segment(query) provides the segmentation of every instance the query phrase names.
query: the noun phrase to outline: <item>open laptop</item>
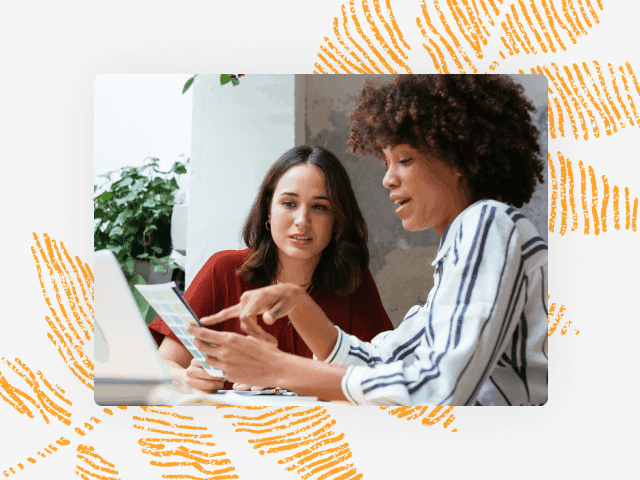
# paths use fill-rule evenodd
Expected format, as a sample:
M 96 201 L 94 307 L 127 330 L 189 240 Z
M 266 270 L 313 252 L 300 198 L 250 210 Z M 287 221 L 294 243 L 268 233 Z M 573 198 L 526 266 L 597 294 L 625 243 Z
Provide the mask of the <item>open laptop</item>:
M 94 355 L 95 359 L 94 378 L 94 401 L 100 405 L 152 405 L 152 393 L 160 387 L 168 387 L 171 382 L 163 366 L 154 341 L 142 317 L 120 266 L 114 254 L 107 249 L 94 252 L 95 291 Z

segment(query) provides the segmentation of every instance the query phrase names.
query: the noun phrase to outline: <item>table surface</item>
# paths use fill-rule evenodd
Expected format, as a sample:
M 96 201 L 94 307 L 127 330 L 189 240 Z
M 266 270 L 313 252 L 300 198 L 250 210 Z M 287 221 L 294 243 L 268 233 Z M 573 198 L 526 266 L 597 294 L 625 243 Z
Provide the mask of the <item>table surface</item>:
M 150 396 L 150 403 L 175 406 L 198 405 L 229 406 L 292 406 L 297 405 L 308 406 L 312 406 L 332 404 L 337 404 L 352 405 L 347 402 L 330 402 L 318 400 L 317 397 L 274 395 L 250 395 L 238 393 L 234 391 L 225 391 L 225 393 L 208 394 L 194 393 L 181 393 L 170 387 L 159 387 Z

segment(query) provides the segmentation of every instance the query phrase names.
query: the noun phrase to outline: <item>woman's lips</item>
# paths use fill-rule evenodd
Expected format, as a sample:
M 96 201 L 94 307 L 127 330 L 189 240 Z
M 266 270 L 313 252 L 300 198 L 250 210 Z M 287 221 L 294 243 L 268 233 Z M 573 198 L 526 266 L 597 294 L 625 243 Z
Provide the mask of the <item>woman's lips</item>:
M 400 217 L 401 212 L 405 209 L 406 205 L 411 201 L 409 200 L 405 200 L 399 205 L 398 205 L 395 211 L 396 215 L 399 215 Z
M 299 246 L 303 246 L 307 245 L 311 243 L 313 239 L 312 238 L 306 239 L 291 237 L 289 237 L 292 243 Z

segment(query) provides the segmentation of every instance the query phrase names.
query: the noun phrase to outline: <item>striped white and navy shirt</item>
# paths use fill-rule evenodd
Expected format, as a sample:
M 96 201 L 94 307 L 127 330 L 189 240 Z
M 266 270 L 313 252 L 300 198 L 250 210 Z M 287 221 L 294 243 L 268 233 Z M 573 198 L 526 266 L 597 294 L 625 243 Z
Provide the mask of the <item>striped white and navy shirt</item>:
M 471 205 L 456 217 L 443 234 L 435 261 L 434 285 L 425 305 L 412 307 L 396 330 L 380 333 L 369 344 L 339 330 L 336 346 L 326 361 L 349 367 L 342 381 L 343 392 L 352 403 L 364 405 L 538 405 L 546 403 L 548 394 L 547 359 L 548 320 L 547 301 L 547 246 L 531 222 L 515 209 L 494 200 L 482 200 Z

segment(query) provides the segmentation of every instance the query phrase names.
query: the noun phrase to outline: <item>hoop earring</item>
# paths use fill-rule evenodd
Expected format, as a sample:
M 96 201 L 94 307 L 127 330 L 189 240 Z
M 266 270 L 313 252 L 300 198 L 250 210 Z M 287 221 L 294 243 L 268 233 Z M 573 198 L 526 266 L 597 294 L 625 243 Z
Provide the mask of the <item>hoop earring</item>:
M 266 228 L 266 229 L 270 231 L 269 222 L 269 220 L 267 220 L 265 224 Z

